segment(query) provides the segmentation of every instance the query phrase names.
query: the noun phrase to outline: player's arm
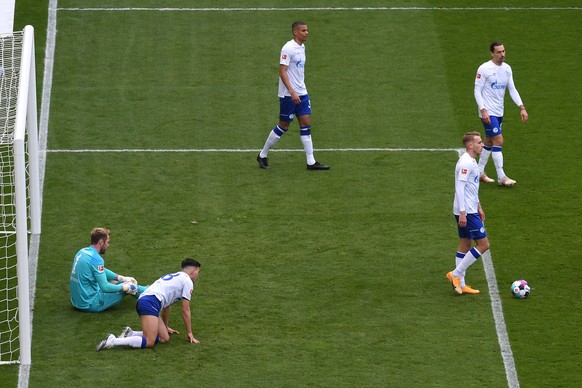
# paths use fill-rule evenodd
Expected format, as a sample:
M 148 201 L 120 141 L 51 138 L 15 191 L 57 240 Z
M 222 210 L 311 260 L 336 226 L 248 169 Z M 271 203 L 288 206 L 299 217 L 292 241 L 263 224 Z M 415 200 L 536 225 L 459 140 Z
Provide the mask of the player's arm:
M 467 217 L 465 202 L 465 187 L 467 182 L 459 179 L 457 179 L 455 183 L 455 189 L 457 201 L 458 208 L 460 213 L 459 218 L 459 226 L 464 227 L 466 226 L 467 220 L 466 215 Z
M 478 107 L 482 119 L 486 124 L 490 124 L 490 119 L 489 114 L 484 104 L 482 93 L 484 87 L 486 82 L 486 76 L 480 67 L 475 78 L 474 93 L 474 97 Z
M 199 342 L 193 335 L 192 333 L 191 318 L 190 301 L 186 298 L 182 298 L 182 315 L 184 323 L 185 326 L 187 330 L 187 334 L 189 342 L 192 343 L 198 344 Z
M 485 220 L 485 214 L 483 210 L 482 209 L 480 202 L 478 204 L 478 211 L 481 221 L 484 222 Z
M 169 327 L 169 321 L 171 310 L 171 306 L 166 306 L 168 307 L 163 308 L 161 312 L 160 316 L 169 335 L 170 334 L 178 333 L 179 332 Z
M 118 275 L 112 271 L 106 268 L 105 267 L 104 272 L 106 276 L 107 281 L 116 280 L 117 280 Z
M 123 290 L 123 284 L 116 284 L 110 283 L 106 271 L 103 272 L 95 272 L 94 275 L 96 281 L 102 291 L 108 293 L 115 293 Z
M 138 284 L 136 279 L 132 277 L 128 276 L 124 276 L 116 273 L 106 268 L 104 270 L 108 281 L 113 282 L 111 283 L 117 284 L 114 282 L 124 283 L 129 282 L 135 285 L 137 285 Z
M 515 104 L 520 108 L 520 114 L 522 122 L 525 123 L 528 121 L 528 114 L 523 103 L 519 93 L 516 88 L 513 80 L 513 76 L 511 76 L 508 83 L 508 88 L 510 96 Z
M 279 75 L 282 81 L 285 86 L 289 91 L 291 95 L 291 98 L 295 104 L 300 104 L 301 100 L 299 96 L 292 86 L 287 73 L 287 70 L 289 66 L 284 64 L 280 64 L 279 67 Z

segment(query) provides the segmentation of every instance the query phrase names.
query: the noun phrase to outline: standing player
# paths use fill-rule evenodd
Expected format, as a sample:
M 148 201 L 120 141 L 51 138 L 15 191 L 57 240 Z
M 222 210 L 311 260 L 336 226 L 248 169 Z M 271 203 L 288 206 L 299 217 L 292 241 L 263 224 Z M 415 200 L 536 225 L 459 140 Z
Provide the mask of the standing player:
M 99 227 L 92 230 L 91 235 L 91 245 L 78 251 L 74 259 L 71 270 L 70 278 L 71 304 L 79 310 L 89 312 L 100 312 L 120 303 L 126 294 L 137 295 L 145 290 L 146 286 L 139 286 L 133 277 L 119 275 L 106 268 L 102 256 L 108 249 L 110 241 L 110 233 L 108 229 Z
M 479 132 L 469 132 L 463 136 L 463 142 L 466 151 L 460 158 L 456 165 L 455 172 L 455 190 L 453 211 L 458 224 L 459 245 L 456 257 L 456 268 L 446 274 L 447 279 L 453 284 L 454 291 L 458 293 L 478 294 L 478 291 L 465 284 L 465 275 L 467 268 L 473 264 L 479 257 L 489 249 L 489 243 L 484 226 L 485 215 L 481 207 L 478 194 L 480 178 L 480 170 L 475 158 L 482 153 L 483 145 Z M 471 248 L 472 244 L 471 240 L 475 240 L 476 246 Z
M 503 143 L 502 126 L 504 111 L 504 99 L 507 88 L 512 99 L 519 108 L 522 122 L 526 123 L 528 119 L 528 114 L 514 83 L 512 69 L 505 61 L 505 49 L 502 42 L 493 42 L 490 46 L 491 60 L 482 64 L 478 69 L 475 81 L 474 94 L 479 111 L 479 115 L 485 128 L 485 146 L 479 161 L 480 179 L 485 182 L 494 182 L 494 180 L 488 177 L 484 171 L 490 155 L 492 155 L 498 178 L 499 186 L 512 186 L 517 182 L 506 176 L 503 167 L 503 158 L 502 149 Z
M 170 334 L 179 333 L 169 327 L 170 309 L 171 304 L 181 300 L 182 317 L 187 332 L 188 342 L 197 344 L 200 342 L 192 335 L 190 301 L 195 282 L 198 278 L 201 265 L 197 260 L 186 258 L 181 263 L 182 271 L 166 275 L 157 280 L 139 297 L 136 308 L 141 321 L 142 331 L 134 331 L 129 327 L 124 328 L 118 339 L 115 335 L 110 334 L 96 346 L 97 351 L 117 346 L 127 346 L 133 348 L 151 348 L 158 342 L 169 342 Z
M 279 83 L 278 94 L 280 102 L 280 110 L 279 123 L 273 128 L 257 158 L 260 169 L 269 169 L 267 157 L 270 149 L 274 147 L 281 137 L 288 129 L 295 116 L 297 116 L 300 127 L 300 136 L 306 155 L 308 170 L 327 170 L 331 167 L 319 163 L 315 160 L 311 135 L 311 104 L 304 80 L 304 70 L 306 59 L 304 42 L 308 39 L 308 26 L 302 22 L 293 22 L 292 27 L 293 39 L 286 43 L 281 50 L 279 70 Z

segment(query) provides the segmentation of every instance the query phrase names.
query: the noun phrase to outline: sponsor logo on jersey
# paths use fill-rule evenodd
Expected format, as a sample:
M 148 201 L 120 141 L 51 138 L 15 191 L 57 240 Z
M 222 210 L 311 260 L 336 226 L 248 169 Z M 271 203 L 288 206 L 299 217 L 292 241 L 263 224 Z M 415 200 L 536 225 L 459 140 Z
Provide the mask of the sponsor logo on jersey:
M 492 83 L 491 86 L 492 89 L 497 89 L 501 90 L 506 89 L 506 85 L 504 84 L 498 84 L 497 81 L 496 81 Z

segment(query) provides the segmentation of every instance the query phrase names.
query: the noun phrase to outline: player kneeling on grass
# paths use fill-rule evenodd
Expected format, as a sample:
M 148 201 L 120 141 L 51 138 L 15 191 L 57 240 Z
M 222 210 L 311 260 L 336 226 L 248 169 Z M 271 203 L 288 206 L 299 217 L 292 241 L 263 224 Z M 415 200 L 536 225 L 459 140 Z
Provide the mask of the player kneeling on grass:
M 200 342 L 192 335 L 190 301 L 196 279 L 198 278 L 201 264 L 197 261 L 188 257 L 182 261 L 182 271 L 163 276 L 157 280 L 142 293 L 137 302 L 136 308 L 141 321 L 142 331 L 134 331 L 128 327 L 124 328 L 119 337 L 110 334 L 96 346 L 97 351 L 117 346 L 128 346 L 134 348 L 151 348 L 158 342 L 166 342 L 170 341 L 170 334 L 179 333 L 168 326 L 170 314 L 170 308 L 173 303 L 182 300 L 182 316 L 187 332 L 188 342 L 197 344 Z

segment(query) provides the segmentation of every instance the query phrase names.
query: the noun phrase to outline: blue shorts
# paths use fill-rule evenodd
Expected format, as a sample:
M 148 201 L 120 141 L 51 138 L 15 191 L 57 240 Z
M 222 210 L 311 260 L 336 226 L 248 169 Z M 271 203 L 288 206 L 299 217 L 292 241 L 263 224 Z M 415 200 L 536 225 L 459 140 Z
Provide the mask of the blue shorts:
M 153 295 L 147 295 L 139 298 L 136 304 L 136 310 L 139 316 L 146 315 L 152 315 L 158 317 L 161 310 L 161 302 Z
M 478 240 L 487 237 L 486 231 L 483 223 L 480 218 L 479 214 L 475 213 L 476 214 L 467 214 L 467 223 L 465 227 L 458 226 L 459 216 L 455 215 L 457 223 L 458 229 L 458 233 L 460 238 L 468 238 L 472 240 Z
M 292 101 L 291 97 L 280 98 L 280 121 L 287 122 L 292 122 L 295 116 L 311 115 L 311 105 L 310 100 L 308 95 L 304 95 L 300 96 L 301 102 L 300 104 L 296 104 Z
M 485 131 L 485 136 L 488 137 L 494 137 L 502 134 L 502 127 L 503 117 L 491 116 L 490 117 L 490 124 L 487 124 L 483 121 L 482 120 Z

